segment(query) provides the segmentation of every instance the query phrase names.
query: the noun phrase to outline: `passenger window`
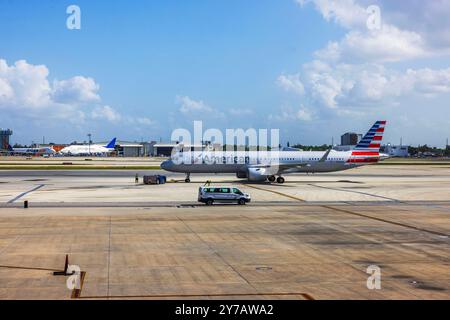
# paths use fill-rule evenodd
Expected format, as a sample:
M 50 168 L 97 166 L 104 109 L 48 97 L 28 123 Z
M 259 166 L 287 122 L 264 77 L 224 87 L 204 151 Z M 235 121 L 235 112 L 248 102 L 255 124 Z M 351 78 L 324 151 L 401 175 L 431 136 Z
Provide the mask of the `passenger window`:
M 225 193 L 230 193 L 230 189 L 226 188 L 224 188 L 220 190 L 222 191 L 220 192 Z

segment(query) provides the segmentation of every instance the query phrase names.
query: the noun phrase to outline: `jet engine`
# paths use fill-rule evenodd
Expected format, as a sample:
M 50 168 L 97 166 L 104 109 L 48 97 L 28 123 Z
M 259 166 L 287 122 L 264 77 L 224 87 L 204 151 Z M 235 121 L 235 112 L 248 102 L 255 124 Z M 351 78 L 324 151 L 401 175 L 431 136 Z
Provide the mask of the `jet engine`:
M 268 174 L 266 173 L 266 169 L 262 168 L 250 168 L 249 167 L 247 176 L 249 181 L 259 182 L 263 182 L 264 181 L 268 178 Z

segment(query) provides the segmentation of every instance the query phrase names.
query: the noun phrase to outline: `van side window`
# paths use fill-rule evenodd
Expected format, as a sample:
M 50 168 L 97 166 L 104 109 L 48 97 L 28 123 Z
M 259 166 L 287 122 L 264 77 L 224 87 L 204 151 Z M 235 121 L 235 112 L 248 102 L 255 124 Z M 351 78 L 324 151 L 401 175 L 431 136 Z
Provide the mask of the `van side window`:
M 228 188 L 222 188 L 221 191 L 223 193 L 230 193 L 230 189 Z

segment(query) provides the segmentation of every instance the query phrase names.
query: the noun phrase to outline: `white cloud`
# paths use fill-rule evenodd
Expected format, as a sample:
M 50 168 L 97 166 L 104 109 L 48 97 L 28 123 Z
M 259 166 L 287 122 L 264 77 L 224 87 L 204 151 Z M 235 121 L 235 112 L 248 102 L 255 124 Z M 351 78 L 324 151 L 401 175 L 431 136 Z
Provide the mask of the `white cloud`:
M 82 123 L 86 118 L 82 106 L 86 103 L 101 100 L 97 93 L 98 86 L 92 78 L 87 78 L 80 76 L 66 80 L 58 81 L 54 81 L 52 86 L 48 80 L 49 72 L 48 68 L 43 65 L 36 65 L 30 64 L 24 60 L 20 60 L 9 66 L 5 60 L 0 59 L 0 108 L 11 115 L 19 115 L 24 118 L 45 119 L 67 119 L 73 123 Z
M 111 107 L 106 105 L 106 106 L 97 107 L 93 109 L 91 113 L 91 117 L 94 119 L 101 119 L 106 120 L 112 122 L 117 122 L 121 120 L 122 116 L 115 110 Z
M 268 118 L 270 122 L 271 121 L 277 121 L 281 122 L 292 121 L 305 121 L 309 122 L 309 121 L 313 120 L 313 115 L 311 111 L 303 106 L 302 106 L 298 109 L 294 109 L 290 107 L 283 107 L 280 112 L 279 114 L 274 115 L 270 114 Z
M 186 116 L 196 117 L 199 120 L 206 118 L 224 118 L 225 116 L 223 112 L 208 105 L 201 100 L 195 100 L 187 96 L 176 96 L 176 103 L 180 105 L 179 111 Z
M 150 118 L 144 117 L 138 117 L 140 118 L 135 118 L 135 121 L 139 124 L 147 126 L 155 125 L 156 124 L 155 121 L 151 120 Z
M 365 8 L 362 7 L 356 4 L 354 0 L 296 0 L 296 2 L 303 6 L 309 3 L 313 3 L 315 7 L 322 15 L 327 21 L 333 21 L 347 28 L 361 27 L 366 24 L 367 16 Z
M 367 8 L 372 5 L 377 5 L 380 9 L 381 17 L 381 21 L 383 25 L 395 26 L 400 29 L 418 34 L 427 41 L 427 45 L 436 49 L 450 46 L 450 13 L 450 2 L 447 0 L 435 0 L 431 1 L 415 0 L 402 1 L 382 0 L 372 1 L 374 0 L 294 0 L 302 6 L 312 3 L 325 20 L 333 22 L 347 29 L 356 30 L 367 30 L 366 26 L 368 15 Z
M 323 18 L 347 29 L 346 33 L 341 39 L 330 41 L 326 47 L 314 53 L 315 60 L 303 65 L 299 73 L 294 71 L 291 75 L 283 74 L 277 78 L 278 84 L 286 90 L 295 92 L 293 82 L 305 92 L 299 99 L 314 108 L 315 113 L 325 116 L 361 117 L 361 108 L 383 109 L 395 107 L 411 99 L 434 98 L 450 92 L 450 68 L 446 69 L 418 68 L 410 67 L 402 70 L 394 65 L 399 62 L 406 63 L 415 59 L 431 59 L 450 53 L 450 40 L 447 45 L 437 45 L 432 36 L 441 30 L 435 25 L 430 27 L 432 20 L 429 14 L 436 15 L 441 27 L 450 26 L 450 19 L 444 22 L 440 11 L 450 13 L 450 1 L 439 0 L 434 3 L 412 0 L 411 3 L 402 1 L 386 1 L 382 0 L 377 2 L 381 9 L 381 25 L 379 30 L 369 30 L 366 23 L 369 16 L 365 9 L 374 2 L 367 0 L 295 0 L 301 5 L 313 4 Z M 292 117 L 292 113 L 285 110 L 281 112 L 281 118 Z
M 325 49 L 319 50 L 316 54 L 317 58 L 329 61 L 356 62 L 392 62 L 418 58 L 423 58 L 450 53 L 450 25 L 448 17 L 450 13 L 450 2 L 441 0 L 435 2 L 423 1 L 379 1 L 375 4 L 380 5 L 381 21 L 380 30 L 368 30 L 367 23 L 370 14 L 366 12 L 369 5 L 374 5 L 373 1 L 365 0 L 296 0 L 302 6 L 308 3 L 313 3 L 315 7 L 327 21 L 332 21 L 349 30 L 345 37 L 339 41 L 332 41 Z M 434 16 L 440 22 L 436 23 Z
M 433 55 L 426 46 L 422 37 L 417 33 L 401 30 L 393 26 L 383 25 L 380 30 L 370 32 L 352 31 L 346 34 L 344 38 L 337 42 L 330 42 L 326 48 L 316 52 L 316 57 L 325 61 L 340 62 L 392 62 L 400 61 L 410 59 L 427 57 Z
M 300 120 L 307 121 L 311 121 L 312 119 L 312 113 L 308 110 L 304 108 L 300 108 L 297 112 L 296 114 L 296 118 Z
M 283 74 L 278 77 L 277 81 L 278 85 L 286 91 L 291 92 L 298 93 L 296 94 L 303 95 L 304 93 L 304 87 L 301 81 L 300 80 L 300 75 L 298 74 L 288 75 L 290 74 Z
M 422 96 L 431 97 L 443 93 L 450 92 L 450 68 L 441 70 L 435 70 L 427 68 L 421 69 L 408 69 L 405 73 L 386 68 L 379 64 L 368 64 L 354 65 L 348 64 L 328 65 L 317 60 L 303 67 L 302 78 L 306 91 L 306 97 L 318 107 L 333 109 L 354 107 L 377 106 L 380 102 L 393 105 L 395 98 L 409 96 Z
M 426 41 L 426 45 L 431 49 L 435 51 L 439 51 L 444 50 L 447 54 L 450 47 L 450 15 L 450 2 L 447 0 L 435 0 L 431 1 L 415 0 L 401 1 L 383 0 L 379 0 L 375 2 L 381 6 L 382 20 L 401 29 L 412 31 L 419 34 Z M 374 0 L 359 0 L 364 7 L 374 3 Z
M 13 119 L 28 119 L 28 125 L 40 127 L 45 123 L 46 128 L 63 123 L 69 125 L 71 129 L 81 130 L 82 126 L 96 122 L 96 124 L 117 123 L 121 121 L 134 125 L 138 130 L 140 126 L 147 127 L 155 123 L 147 117 L 132 117 L 123 115 L 112 107 L 107 105 L 103 105 L 99 93 L 99 86 L 93 78 L 80 76 L 76 76 L 68 79 L 49 81 L 49 69 L 44 65 L 33 65 L 24 60 L 20 60 L 9 66 L 5 60 L 0 59 L 0 109 L 3 115 L 8 117 L 10 122 L 14 122 Z
M 56 79 L 53 84 L 52 97 L 55 102 L 68 103 L 93 102 L 100 101 L 100 97 L 98 94 L 99 86 L 94 79 L 80 76 L 76 76 L 67 80 L 58 81 Z
M 200 100 L 197 101 L 192 99 L 188 96 L 177 96 L 176 98 L 176 102 L 181 105 L 180 106 L 179 111 L 184 114 L 186 114 L 196 112 L 212 112 L 213 110 L 214 109 L 207 105 L 202 101 Z
M 52 102 L 50 96 L 51 88 L 47 79 L 49 72 L 45 66 L 41 65 L 33 65 L 29 64 L 24 60 L 19 60 L 13 65 L 9 66 L 5 60 L 0 59 L 0 108 L 8 108 L 33 109 L 46 107 Z
M 234 108 L 232 108 L 228 110 L 229 114 L 230 114 L 234 116 L 241 116 L 250 115 L 254 113 L 253 110 L 246 108 L 242 108 L 238 109 Z

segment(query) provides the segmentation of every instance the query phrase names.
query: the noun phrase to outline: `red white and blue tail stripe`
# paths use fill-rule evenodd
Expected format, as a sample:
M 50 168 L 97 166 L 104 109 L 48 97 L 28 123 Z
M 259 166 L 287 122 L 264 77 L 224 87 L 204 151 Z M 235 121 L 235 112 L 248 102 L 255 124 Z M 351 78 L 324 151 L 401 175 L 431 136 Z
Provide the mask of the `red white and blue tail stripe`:
M 386 121 L 377 121 L 353 150 L 350 157 L 348 161 L 350 163 L 375 163 L 379 161 L 380 157 L 379 151 L 381 146 L 381 143 L 386 123 Z

